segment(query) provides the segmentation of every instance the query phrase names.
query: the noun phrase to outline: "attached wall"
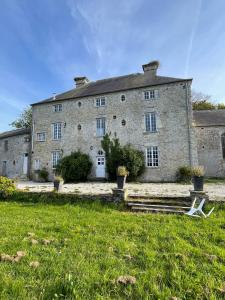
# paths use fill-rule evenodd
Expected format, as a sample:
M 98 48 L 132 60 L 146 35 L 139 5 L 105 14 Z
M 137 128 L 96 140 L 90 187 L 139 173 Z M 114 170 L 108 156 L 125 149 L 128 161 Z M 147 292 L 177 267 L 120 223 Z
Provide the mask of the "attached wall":
M 206 176 L 213 177 L 225 177 L 225 160 L 223 159 L 221 139 L 221 135 L 225 132 L 225 126 L 206 126 L 204 127 L 197 127 L 195 128 L 198 145 L 198 154 L 199 164 L 204 166 L 206 171 Z
M 19 135 L 2 138 L 0 140 L 0 176 L 5 176 L 11 178 L 17 178 L 24 179 L 28 178 L 29 174 L 30 154 L 30 137 L 29 133 L 24 135 Z M 27 162 L 27 168 L 25 173 L 24 164 L 24 160 L 28 161 Z M 5 142 L 9 145 L 6 147 Z
M 195 140 L 193 136 L 192 119 L 192 114 L 190 100 L 190 83 L 183 82 L 179 83 L 168 84 L 154 87 L 159 91 L 159 98 L 155 100 L 144 101 L 144 91 L 152 89 L 153 87 L 136 89 L 123 92 L 119 92 L 103 95 L 106 99 L 106 103 L 105 107 L 95 107 L 95 97 L 87 97 L 79 99 L 67 100 L 57 103 L 62 103 L 62 112 L 54 112 L 53 107 L 57 102 L 37 105 L 33 105 L 32 173 L 35 174 L 35 160 L 39 160 L 41 168 L 46 167 L 52 179 L 54 170 L 52 168 L 51 157 L 52 151 L 60 150 L 63 156 L 67 155 L 79 149 L 83 152 L 89 154 L 93 162 L 91 178 L 95 178 L 96 174 L 96 158 L 101 147 L 101 138 L 96 136 L 96 118 L 102 117 L 106 117 L 106 132 L 111 134 L 112 138 L 115 134 L 123 145 L 130 143 L 136 148 L 142 150 L 146 153 L 146 148 L 150 146 L 158 146 L 159 152 L 159 167 L 151 168 L 147 166 L 144 176 L 139 180 L 146 181 L 174 181 L 177 168 L 183 165 L 197 164 L 197 154 Z M 145 113 L 155 111 L 157 114 L 157 133 L 146 133 L 145 128 Z M 62 139 L 56 142 L 52 139 L 51 124 L 55 122 L 63 122 Z M 37 132 L 45 132 L 46 136 L 46 142 L 37 142 Z M 125 95 L 125 101 L 121 101 L 121 95 Z M 126 120 L 126 125 L 122 126 L 121 121 Z M 81 130 L 78 130 L 78 125 L 81 125 Z

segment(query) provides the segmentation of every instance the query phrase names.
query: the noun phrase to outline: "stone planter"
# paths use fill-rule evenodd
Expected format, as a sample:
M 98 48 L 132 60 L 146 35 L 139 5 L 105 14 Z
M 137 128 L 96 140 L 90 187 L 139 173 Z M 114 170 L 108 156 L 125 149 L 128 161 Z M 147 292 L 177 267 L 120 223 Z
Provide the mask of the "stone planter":
M 204 181 L 204 176 L 193 176 L 192 180 L 194 187 L 194 191 L 203 191 Z
M 126 176 L 117 176 L 117 185 L 118 189 L 124 189 L 125 184 L 126 180 Z
M 53 182 L 54 186 L 54 190 L 58 192 L 59 191 L 62 189 L 62 185 L 63 185 L 62 181 L 54 180 Z

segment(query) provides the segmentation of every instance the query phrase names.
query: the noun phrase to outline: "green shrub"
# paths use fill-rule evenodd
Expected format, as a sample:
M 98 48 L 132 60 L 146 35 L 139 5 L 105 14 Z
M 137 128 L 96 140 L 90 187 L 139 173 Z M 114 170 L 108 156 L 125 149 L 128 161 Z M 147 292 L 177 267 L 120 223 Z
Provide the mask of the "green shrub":
M 189 183 L 191 182 L 192 174 L 192 168 L 189 166 L 183 166 L 178 169 L 176 177 L 177 177 L 177 182 L 184 183 Z
M 15 184 L 14 184 L 13 180 L 7 178 L 2 176 L 0 176 L 0 198 L 6 199 L 7 198 L 11 196 L 16 190 Z
M 74 152 L 70 155 L 65 157 L 61 159 L 56 169 L 57 174 L 60 174 L 63 178 L 65 183 L 71 182 L 75 182 L 86 181 L 89 174 L 91 170 L 92 164 L 88 155 L 84 154 L 79 151 L 78 152 Z
M 46 183 L 48 181 L 48 177 L 49 175 L 48 171 L 44 168 L 40 170 L 39 169 L 38 174 L 40 179 L 45 181 Z
M 142 151 L 137 150 L 133 148 L 129 145 L 123 146 L 120 145 L 119 139 L 115 138 L 111 140 L 107 133 L 102 140 L 102 147 L 105 152 L 106 158 L 106 167 L 108 175 L 110 180 L 115 180 L 117 176 L 117 170 L 119 166 L 124 166 L 129 173 L 128 180 L 136 180 L 138 176 L 140 176 L 144 172 L 145 164 L 144 155 Z

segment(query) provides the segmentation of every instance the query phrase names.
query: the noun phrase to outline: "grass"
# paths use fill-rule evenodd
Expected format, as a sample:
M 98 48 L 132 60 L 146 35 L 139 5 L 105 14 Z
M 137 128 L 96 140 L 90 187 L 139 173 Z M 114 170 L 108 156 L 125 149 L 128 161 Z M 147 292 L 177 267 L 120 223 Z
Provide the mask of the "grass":
M 46 203 L 38 203 L 34 196 L 21 195 L 17 201 L 0 202 L 0 253 L 14 255 L 18 251 L 25 251 L 26 255 L 18 263 L 0 261 L 0 299 L 129 299 L 168 299 L 175 297 L 182 299 L 224 299 L 225 289 L 225 208 L 219 204 L 209 219 L 191 218 L 184 216 L 153 214 L 136 214 L 125 211 L 112 204 L 103 204 L 99 201 L 93 202 L 77 202 L 59 205 Z M 123 284 L 117 283 L 117 277 L 126 275 L 135 276 L 136 284 Z M 32 245 L 28 232 L 34 233 L 38 244 Z M 37 261 L 41 264 L 36 269 L 29 266 L 32 261 Z M 47 246 L 42 243 L 43 239 L 52 240 Z M 48 201 L 52 201 L 48 196 Z

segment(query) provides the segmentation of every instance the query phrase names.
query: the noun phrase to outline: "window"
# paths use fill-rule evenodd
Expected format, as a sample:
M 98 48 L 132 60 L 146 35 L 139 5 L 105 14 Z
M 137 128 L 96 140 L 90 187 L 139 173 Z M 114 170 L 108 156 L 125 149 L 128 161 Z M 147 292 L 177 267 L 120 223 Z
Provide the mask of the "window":
M 96 133 L 98 137 L 104 136 L 105 134 L 105 118 L 97 118 L 96 121 Z
M 124 120 L 123 119 L 121 123 L 123 127 L 124 126 L 126 125 L 126 121 Z
M 222 151 L 222 154 L 224 160 L 225 158 L 225 134 L 224 132 L 221 136 Z
M 45 142 L 46 135 L 45 137 L 45 132 L 39 132 L 41 133 L 37 133 L 37 141 L 43 142 L 44 140 Z
M 154 112 L 150 112 L 152 113 L 146 113 L 145 116 L 145 124 L 146 132 L 156 132 L 156 113 Z
M 62 104 L 58 104 L 54 105 L 54 112 L 61 112 L 62 110 Z
M 150 100 L 158 98 L 158 90 L 148 90 L 150 91 L 145 91 L 144 94 L 144 99 L 146 100 Z
M 96 107 L 106 106 L 105 105 L 105 97 L 100 97 L 102 98 L 96 98 Z
M 53 151 L 52 154 L 52 168 L 56 168 L 56 167 L 58 163 L 61 158 L 61 151 Z
M 77 127 L 79 131 L 80 129 L 81 131 L 81 125 L 79 123 Z
M 34 164 L 34 170 L 40 170 L 40 159 L 35 159 Z
M 82 104 L 79 100 L 78 105 L 78 107 L 81 107 Z
M 103 150 L 99 150 L 98 153 L 99 156 L 103 156 L 104 154 Z
M 53 123 L 52 126 L 52 132 L 53 140 L 57 140 L 61 139 L 62 135 L 62 123 Z
M 125 95 L 121 95 L 121 101 L 125 101 L 126 97 L 125 99 Z
M 4 143 L 4 151 L 8 151 L 8 140 L 5 140 Z
M 148 147 L 146 151 L 146 163 L 147 167 L 157 167 L 159 166 L 158 151 L 158 147 L 156 146 L 150 146 L 152 147 Z

